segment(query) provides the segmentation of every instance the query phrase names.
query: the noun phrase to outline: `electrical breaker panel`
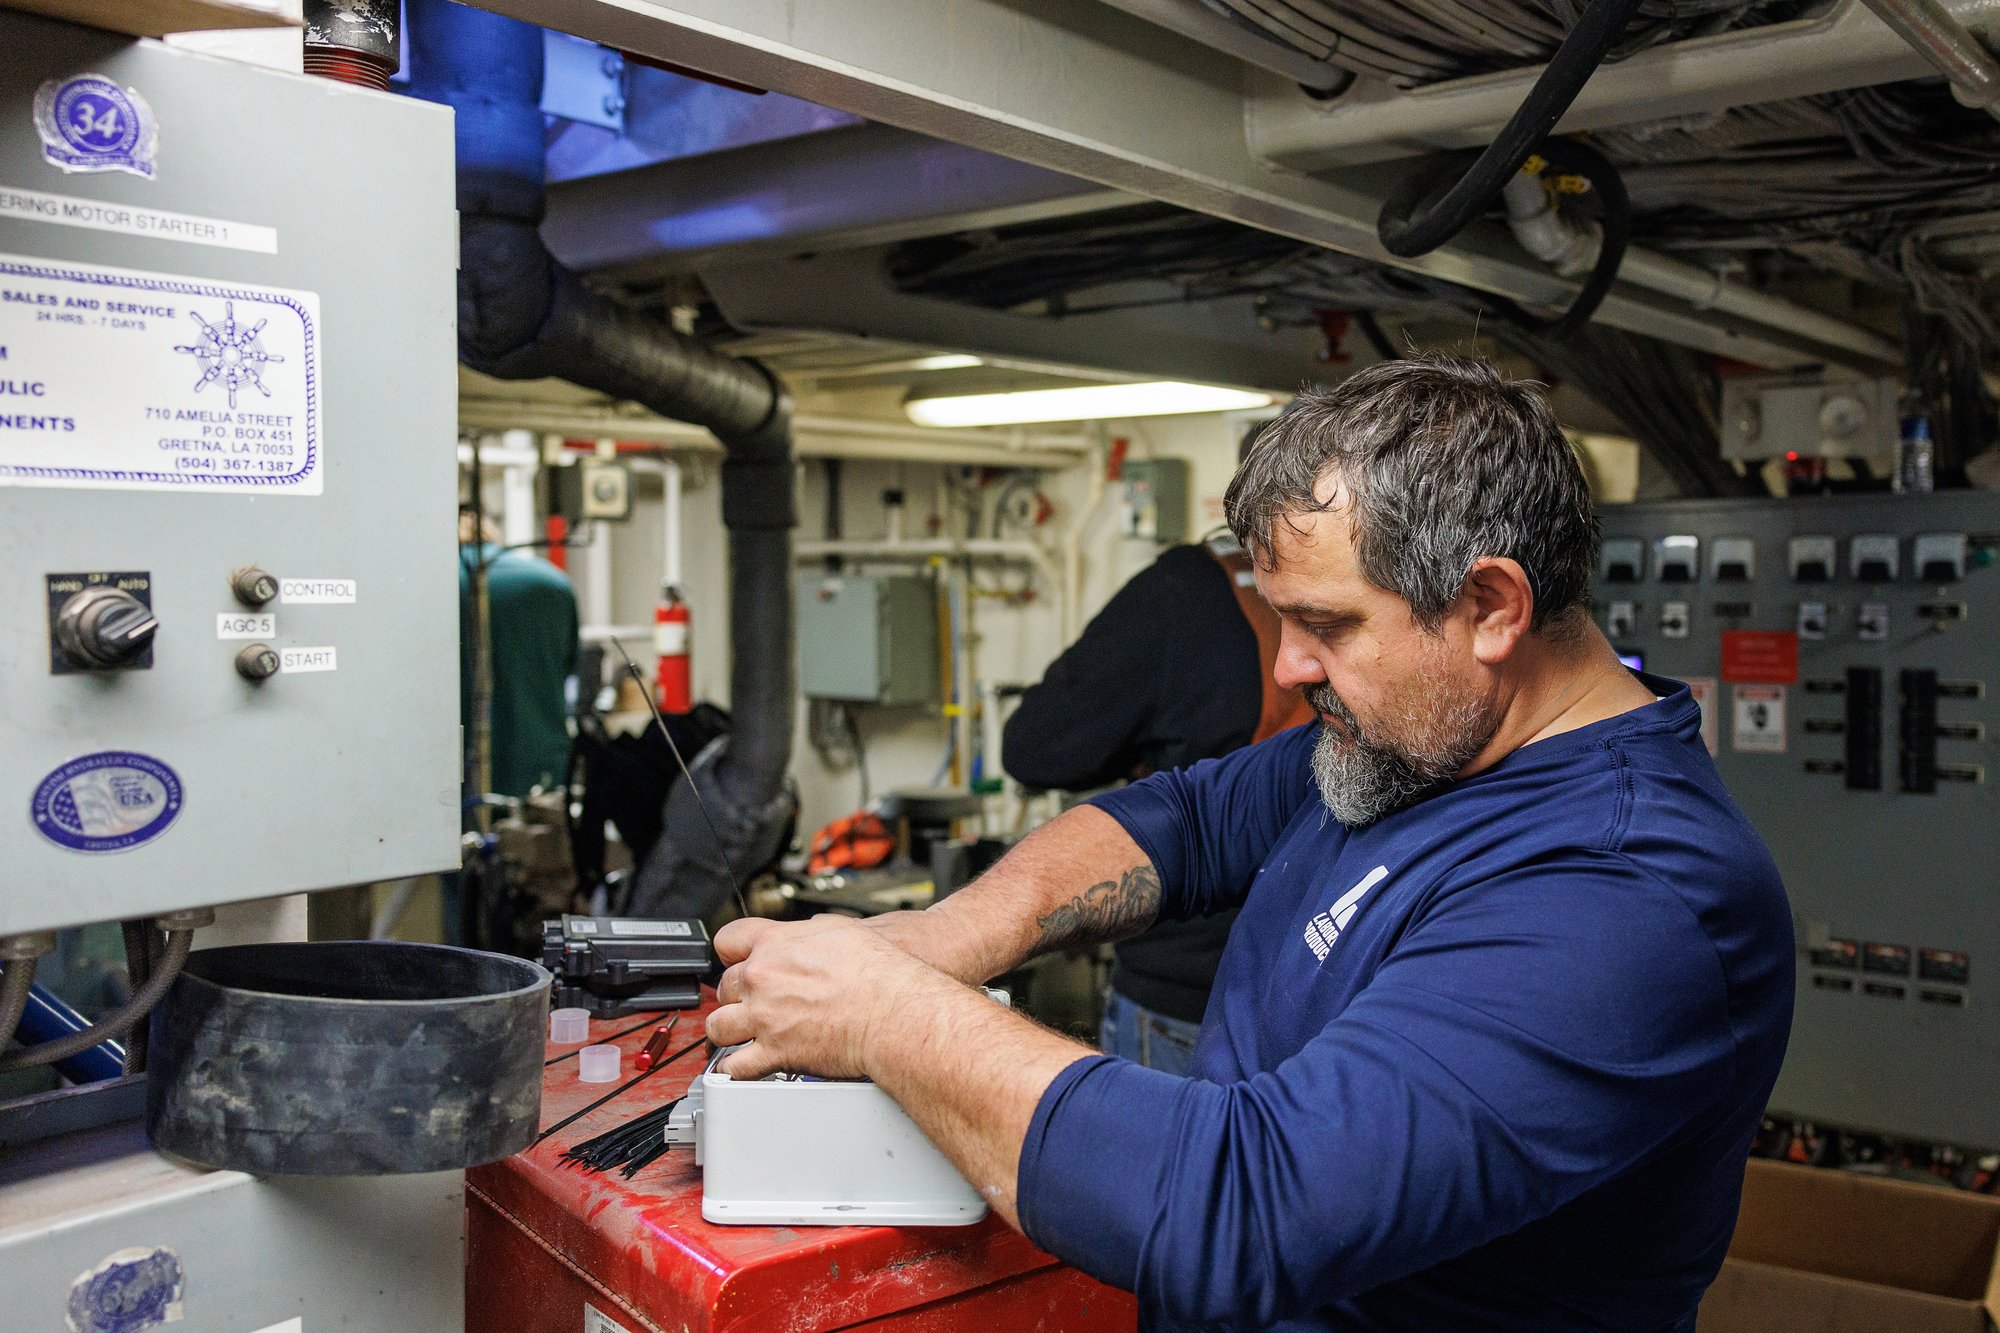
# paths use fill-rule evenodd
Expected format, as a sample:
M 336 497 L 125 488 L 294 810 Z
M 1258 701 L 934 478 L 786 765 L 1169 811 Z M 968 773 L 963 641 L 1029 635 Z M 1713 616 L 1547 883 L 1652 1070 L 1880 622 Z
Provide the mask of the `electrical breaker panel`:
M 1604 508 L 1605 551 L 1595 592 L 1597 619 L 1629 662 L 1693 685 L 1704 708 L 1704 733 L 1728 787 L 1766 839 L 1782 871 L 1797 925 L 1799 984 L 1795 1025 L 1772 1110 L 1826 1123 L 1981 1147 L 2000 1146 L 2000 1022 L 1986 1006 L 2000 1004 L 2000 898 L 1992 872 L 2000 857 L 2000 775 L 1992 761 L 2000 626 L 2000 494 L 1955 491 L 1933 495 L 1648 504 Z
M 454 866 L 459 826 L 458 623 L 455 560 L 455 222 L 451 114 L 439 107 L 0 11 L 0 865 L 0 935 L 395 877 Z

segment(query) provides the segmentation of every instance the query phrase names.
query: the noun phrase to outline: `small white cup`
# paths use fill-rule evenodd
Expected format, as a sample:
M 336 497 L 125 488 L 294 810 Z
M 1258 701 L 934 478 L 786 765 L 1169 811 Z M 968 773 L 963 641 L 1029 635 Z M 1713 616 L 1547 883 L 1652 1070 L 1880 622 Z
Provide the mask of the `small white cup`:
M 583 1008 L 560 1008 L 550 1012 L 549 1041 L 554 1044 L 573 1045 L 588 1041 L 590 1011 Z
M 620 1075 L 621 1049 L 613 1043 L 585 1046 L 579 1053 L 579 1081 L 586 1083 L 603 1083 L 616 1081 Z

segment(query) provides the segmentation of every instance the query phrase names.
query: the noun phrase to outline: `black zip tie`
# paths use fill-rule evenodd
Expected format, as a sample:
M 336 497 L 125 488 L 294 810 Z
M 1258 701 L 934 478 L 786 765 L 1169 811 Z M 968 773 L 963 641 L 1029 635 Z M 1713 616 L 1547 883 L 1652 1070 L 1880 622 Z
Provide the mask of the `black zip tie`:
M 694 803 L 714 842 L 725 877 L 730 886 L 740 913 L 745 919 L 752 916 L 728 855 L 727 845 L 703 798 L 694 775 L 667 726 L 642 673 L 618 637 L 613 634 L 606 639 L 617 651 L 647 704 L 655 723 L 659 728 L 691 792 Z
M 698 1047 L 707 1044 L 706 1036 L 698 1039 L 594 1102 L 540 1133 L 529 1147 L 537 1146 L 551 1135 L 568 1126 L 607 1103 L 630 1088 L 659 1072 Z

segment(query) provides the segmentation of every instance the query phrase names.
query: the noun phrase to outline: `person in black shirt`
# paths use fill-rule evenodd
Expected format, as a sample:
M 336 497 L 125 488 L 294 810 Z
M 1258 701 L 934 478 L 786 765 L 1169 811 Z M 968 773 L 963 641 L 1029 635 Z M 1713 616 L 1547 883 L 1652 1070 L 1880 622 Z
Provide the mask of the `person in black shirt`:
M 1311 717 L 1310 709 L 1296 691 L 1280 691 L 1270 675 L 1277 642 L 1277 620 L 1256 593 L 1247 558 L 1226 534 L 1210 544 L 1173 546 L 1119 590 L 1038 683 L 1026 691 L 1003 732 L 1003 766 L 1015 780 L 1032 789 L 1084 791 L 1225 754 Z M 1235 912 L 1163 924 L 1119 945 L 1100 1039 L 1105 1051 L 1171 1072 L 1183 1072 L 1207 1004 L 1208 994 Z

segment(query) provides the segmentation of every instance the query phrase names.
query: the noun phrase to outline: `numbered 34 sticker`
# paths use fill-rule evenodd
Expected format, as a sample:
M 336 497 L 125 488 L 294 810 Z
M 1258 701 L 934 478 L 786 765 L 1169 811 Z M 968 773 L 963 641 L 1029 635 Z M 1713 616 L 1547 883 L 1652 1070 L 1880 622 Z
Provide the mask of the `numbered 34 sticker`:
M 123 87 L 101 74 L 89 73 L 61 81 L 49 80 L 38 87 L 32 114 L 47 162 L 67 172 L 123 171 L 151 179 L 158 145 L 158 126 L 151 108 L 135 88 Z

